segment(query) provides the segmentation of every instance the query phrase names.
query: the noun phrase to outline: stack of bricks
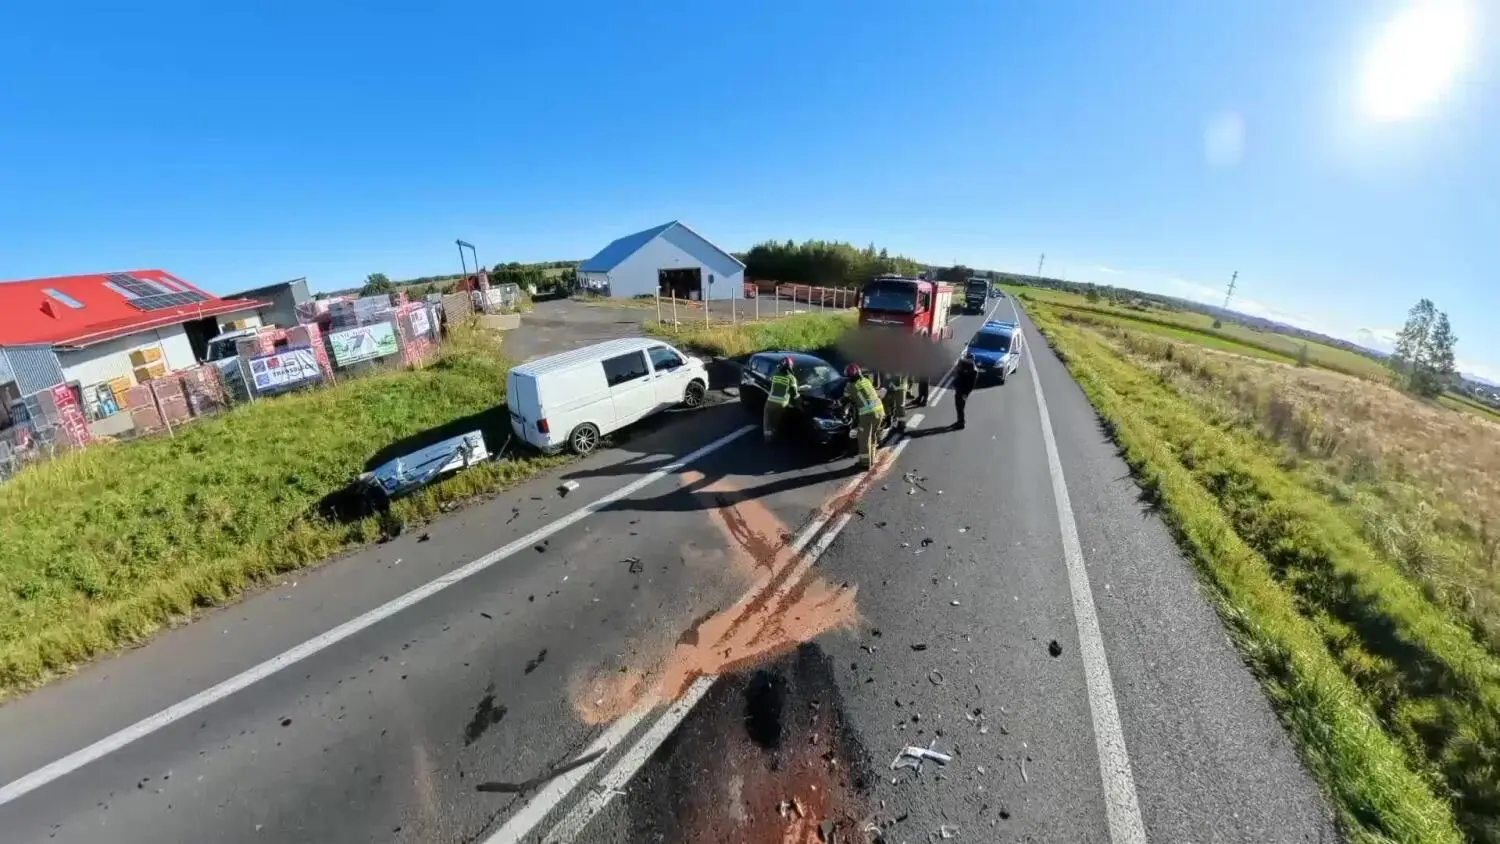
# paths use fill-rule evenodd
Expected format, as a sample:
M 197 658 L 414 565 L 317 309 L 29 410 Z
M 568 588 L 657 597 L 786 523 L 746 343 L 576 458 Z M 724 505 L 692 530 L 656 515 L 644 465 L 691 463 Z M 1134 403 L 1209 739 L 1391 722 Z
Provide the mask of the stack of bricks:
M 88 425 L 88 420 L 71 387 L 64 385 L 59 385 L 51 389 L 51 403 L 54 407 L 52 415 L 58 432 L 58 440 L 74 447 L 85 447 L 93 443 L 93 437 Z
M 185 370 L 178 373 L 189 409 L 194 416 L 201 416 L 214 414 L 225 408 L 229 402 L 218 369 L 210 364 Z
M 438 349 L 437 326 L 431 307 L 421 302 L 412 302 L 395 309 L 395 326 L 404 364 L 413 367 L 423 367 L 436 357 Z

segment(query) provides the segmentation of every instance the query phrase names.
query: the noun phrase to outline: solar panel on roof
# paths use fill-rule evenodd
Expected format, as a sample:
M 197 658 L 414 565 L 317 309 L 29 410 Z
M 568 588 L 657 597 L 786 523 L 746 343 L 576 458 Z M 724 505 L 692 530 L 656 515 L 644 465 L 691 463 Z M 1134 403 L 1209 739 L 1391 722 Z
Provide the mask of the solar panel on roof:
M 106 286 L 125 297 L 132 306 L 143 311 L 153 311 L 196 304 L 207 301 L 208 297 L 196 291 L 186 289 L 176 290 L 164 283 L 141 279 L 122 273 L 106 274 Z

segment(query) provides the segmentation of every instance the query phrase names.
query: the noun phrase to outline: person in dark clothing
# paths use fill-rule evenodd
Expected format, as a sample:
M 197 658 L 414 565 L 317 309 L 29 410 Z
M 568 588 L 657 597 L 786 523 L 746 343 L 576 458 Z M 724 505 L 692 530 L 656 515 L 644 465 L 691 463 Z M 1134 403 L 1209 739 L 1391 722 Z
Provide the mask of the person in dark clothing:
M 957 430 L 964 430 L 966 421 L 965 414 L 967 402 L 970 394 L 976 386 L 978 378 L 978 372 L 975 362 L 971 353 L 966 350 L 955 371 L 952 382 L 957 419 L 953 427 Z

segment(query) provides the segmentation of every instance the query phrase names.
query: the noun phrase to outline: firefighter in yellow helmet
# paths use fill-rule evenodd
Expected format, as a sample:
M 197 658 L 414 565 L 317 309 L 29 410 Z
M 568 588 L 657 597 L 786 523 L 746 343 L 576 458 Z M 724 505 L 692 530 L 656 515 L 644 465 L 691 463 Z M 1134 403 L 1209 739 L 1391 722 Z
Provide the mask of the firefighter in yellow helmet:
M 846 380 L 845 397 L 857 412 L 857 437 L 859 452 L 857 461 L 859 466 L 866 469 L 872 468 L 876 457 L 878 444 L 878 432 L 885 415 L 885 411 L 878 390 L 857 364 L 850 363 L 845 370 Z
M 770 443 L 780 429 L 782 421 L 789 406 L 799 396 L 799 387 L 797 383 L 792 358 L 788 356 L 779 363 L 771 379 L 770 390 L 763 409 L 762 429 L 764 442 Z

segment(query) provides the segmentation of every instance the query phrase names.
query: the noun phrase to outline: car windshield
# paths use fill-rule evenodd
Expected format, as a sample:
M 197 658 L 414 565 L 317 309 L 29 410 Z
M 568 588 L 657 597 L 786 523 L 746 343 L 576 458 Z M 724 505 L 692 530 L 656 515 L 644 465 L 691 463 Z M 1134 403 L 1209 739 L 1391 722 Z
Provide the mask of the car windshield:
M 971 347 L 979 350 L 999 352 L 1008 352 L 1010 344 L 1010 339 L 1007 335 L 986 332 L 976 334 L 971 343 Z
M 912 313 L 916 310 L 917 293 L 915 285 L 903 283 L 876 283 L 866 288 L 864 306 L 867 310 Z
M 794 372 L 799 385 L 807 385 L 814 388 L 822 387 L 838 377 L 838 373 L 829 365 L 824 363 L 803 362 L 796 365 Z
M 971 292 L 987 292 L 988 288 L 988 283 L 981 281 L 974 282 L 970 282 L 966 288 Z

